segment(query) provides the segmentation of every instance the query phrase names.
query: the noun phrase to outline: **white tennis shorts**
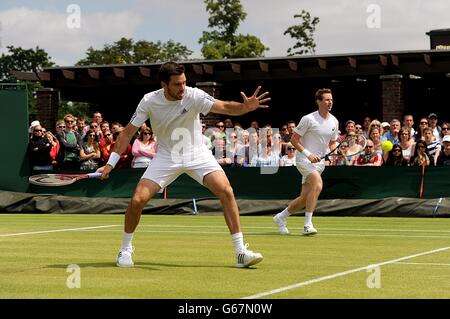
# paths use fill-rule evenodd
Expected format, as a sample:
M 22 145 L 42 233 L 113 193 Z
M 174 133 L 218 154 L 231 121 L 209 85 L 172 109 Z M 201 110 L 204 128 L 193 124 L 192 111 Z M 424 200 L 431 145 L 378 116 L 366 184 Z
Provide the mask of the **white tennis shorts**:
M 202 185 L 204 176 L 214 171 L 224 171 L 212 154 L 208 151 L 203 151 L 191 156 L 189 160 L 181 161 L 178 159 L 172 159 L 171 155 L 166 153 L 156 153 L 156 154 L 144 173 L 141 178 L 152 180 L 162 188 L 166 187 L 182 174 L 185 173 Z
M 302 183 L 303 185 L 306 181 L 307 176 L 314 171 L 317 171 L 321 175 L 325 168 L 325 162 L 323 161 L 316 163 L 311 163 L 309 160 L 305 159 L 301 159 L 296 161 L 296 166 L 302 176 Z

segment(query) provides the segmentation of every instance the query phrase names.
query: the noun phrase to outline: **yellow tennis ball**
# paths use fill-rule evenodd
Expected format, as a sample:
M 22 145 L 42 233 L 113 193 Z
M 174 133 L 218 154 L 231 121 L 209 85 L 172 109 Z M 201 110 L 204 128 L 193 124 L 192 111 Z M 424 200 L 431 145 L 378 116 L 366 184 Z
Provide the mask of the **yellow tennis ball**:
M 390 151 L 393 147 L 393 143 L 391 141 L 387 140 L 383 142 L 381 146 L 382 150 L 386 151 Z

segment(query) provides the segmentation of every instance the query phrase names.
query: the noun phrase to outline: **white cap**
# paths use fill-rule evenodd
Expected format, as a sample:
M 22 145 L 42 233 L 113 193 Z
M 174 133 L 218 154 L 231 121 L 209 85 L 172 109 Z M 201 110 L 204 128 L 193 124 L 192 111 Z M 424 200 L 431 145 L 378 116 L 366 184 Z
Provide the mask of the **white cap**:
M 33 121 L 32 121 L 29 128 L 29 133 L 32 133 L 33 132 L 33 128 L 40 125 L 40 122 L 37 120 Z
M 386 127 L 390 127 L 390 124 L 387 122 L 383 122 L 381 123 L 381 127 L 384 127 L 382 128 Z
M 450 135 L 445 135 L 442 140 L 442 142 L 450 142 Z

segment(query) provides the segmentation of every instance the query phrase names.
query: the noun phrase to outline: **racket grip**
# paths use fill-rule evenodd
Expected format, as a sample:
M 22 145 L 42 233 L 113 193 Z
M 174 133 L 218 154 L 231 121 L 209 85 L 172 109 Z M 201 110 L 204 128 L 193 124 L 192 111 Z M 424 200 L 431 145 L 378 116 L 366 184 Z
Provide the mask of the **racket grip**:
M 87 174 L 88 178 L 97 178 L 101 176 L 103 174 L 101 173 L 89 173 Z

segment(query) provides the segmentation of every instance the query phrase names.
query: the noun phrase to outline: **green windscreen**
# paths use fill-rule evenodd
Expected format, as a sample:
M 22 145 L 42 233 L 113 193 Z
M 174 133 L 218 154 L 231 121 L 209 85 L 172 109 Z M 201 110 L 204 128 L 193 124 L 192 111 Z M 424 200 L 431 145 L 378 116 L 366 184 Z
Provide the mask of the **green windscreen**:
M 28 117 L 27 94 L 27 88 L 25 84 L 15 83 L 12 84 L 0 83 L 0 116 L 2 124 L 2 147 L 0 147 L 1 168 L 0 181 L 0 189 L 13 191 L 24 192 L 28 190 L 28 178 L 30 171 L 27 152 L 28 140 Z

